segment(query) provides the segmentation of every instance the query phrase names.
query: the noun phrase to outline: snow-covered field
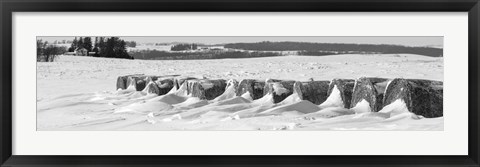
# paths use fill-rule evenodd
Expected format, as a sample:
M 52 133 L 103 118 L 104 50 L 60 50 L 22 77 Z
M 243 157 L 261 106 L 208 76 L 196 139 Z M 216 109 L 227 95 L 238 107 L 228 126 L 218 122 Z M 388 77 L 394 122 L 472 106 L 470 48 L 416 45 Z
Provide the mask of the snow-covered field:
M 44 130 L 443 130 L 443 118 L 424 118 L 408 112 L 401 101 L 396 102 L 377 113 L 364 112 L 361 105 L 350 110 L 330 105 L 316 105 L 307 101 L 302 101 L 294 94 L 278 104 L 273 104 L 268 96 L 254 101 L 245 96 L 235 96 L 233 91 L 228 88 L 222 96 L 214 100 L 207 101 L 187 96 L 182 89 L 171 91 L 168 95 L 159 96 L 129 89 L 125 90 L 115 90 L 118 76 L 131 74 L 164 75 L 178 74 L 184 76 L 202 77 L 214 79 L 259 79 L 264 80 L 269 78 L 305 81 L 311 78 L 315 80 L 330 80 L 334 78 L 346 78 L 355 79 L 361 77 L 407 78 L 424 79 L 443 81 L 443 59 L 417 55 L 399 54 L 389 55 L 346 55 L 324 56 L 292 56 L 240 59 L 194 60 L 131 60 L 68 56 L 60 56 L 56 62 L 37 62 L 37 130 Z M 335 101 L 334 96 L 326 101 Z

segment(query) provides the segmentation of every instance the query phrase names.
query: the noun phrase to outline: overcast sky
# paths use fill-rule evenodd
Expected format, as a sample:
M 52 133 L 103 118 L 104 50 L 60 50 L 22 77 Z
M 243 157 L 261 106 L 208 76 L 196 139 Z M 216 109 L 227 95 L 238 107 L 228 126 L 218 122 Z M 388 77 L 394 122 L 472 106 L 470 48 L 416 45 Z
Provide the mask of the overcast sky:
M 223 36 L 219 37 L 211 36 L 198 36 L 194 37 L 170 36 L 141 37 L 137 36 L 118 36 L 122 39 L 129 41 L 135 41 L 140 44 L 143 43 L 162 43 L 179 42 L 192 43 L 215 44 L 246 42 L 276 41 L 288 41 L 305 42 L 328 43 L 345 43 L 368 44 L 389 44 L 409 46 L 434 46 L 443 48 L 443 37 L 435 36 L 425 37 L 427 36 L 383 36 L 379 37 L 367 36 L 344 37 L 334 36 L 276 36 Z M 65 40 L 73 40 L 74 37 L 70 36 L 57 36 L 55 37 L 37 37 L 38 39 L 42 39 L 49 42 Z

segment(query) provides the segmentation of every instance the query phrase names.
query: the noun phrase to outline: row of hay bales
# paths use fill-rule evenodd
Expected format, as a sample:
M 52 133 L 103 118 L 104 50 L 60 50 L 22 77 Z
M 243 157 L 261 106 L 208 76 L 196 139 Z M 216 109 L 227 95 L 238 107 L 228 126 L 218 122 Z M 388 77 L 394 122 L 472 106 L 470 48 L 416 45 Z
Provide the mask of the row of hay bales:
M 330 81 L 307 81 L 303 82 L 290 80 L 281 80 L 269 79 L 265 81 L 250 79 L 244 79 L 239 82 L 233 81 L 228 84 L 234 84 L 236 96 L 240 96 L 248 92 L 252 99 L 256 100 L 268 94 L 273 96 L 273 103 L 279 103 L 295 92 L 302 100 L 307 100 L 317 105 L 323 104 L 330 95 L 335 87 L 338 89 L 345 108 L 351 108 L 355 106 L 363 100 L 368 102 L 372 112 L 377 112 L 387 105 L 401 98 L 406 104 L 410 112 L 430 118 L 443 116 L 443 82 L 439 81 L 395 78 L 396 79 L 376 78 L 368 78 L 364 77 L 356 80 L 350 79 L 334 79 Z M 134 75 L 120 76 L 117 80 L 117 89 L 127 89 L 129 86 L 138 91 L 145 91 L 162 95 L 167 93 L 174 87 L 178 89 L 182 84 L 186 84 L 188 94 L 201 99 L 210 100 L 214 99 L 222 94 L 228 86 L 226 80 L 220 79 L 201 79 L 186 77 L 182 77 L 177 75 L 161 76 L 150 76 L 139 74 Z

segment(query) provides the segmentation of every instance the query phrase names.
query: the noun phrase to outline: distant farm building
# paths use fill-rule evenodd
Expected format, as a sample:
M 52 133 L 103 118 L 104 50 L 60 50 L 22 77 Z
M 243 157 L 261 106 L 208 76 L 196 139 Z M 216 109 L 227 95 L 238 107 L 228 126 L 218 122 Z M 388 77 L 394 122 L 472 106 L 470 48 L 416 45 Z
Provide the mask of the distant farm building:
M 88 50 L 84 48 L 77 48 L 75 51 L 75 55 L 78 56 L 87 56 L 88 54 Z

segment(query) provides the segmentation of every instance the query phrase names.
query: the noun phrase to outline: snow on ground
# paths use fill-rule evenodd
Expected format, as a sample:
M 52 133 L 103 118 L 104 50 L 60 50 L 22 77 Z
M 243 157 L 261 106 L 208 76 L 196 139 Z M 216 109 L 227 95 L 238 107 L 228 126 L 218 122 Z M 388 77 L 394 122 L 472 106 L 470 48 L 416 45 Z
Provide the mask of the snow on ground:
M 117 76 L 132 74 L 163 75 L 180 74 L 184 76 L 204 77 L 215 79 L 259 79 L 264 80 L 268 78 L 306 81 L 312 78 L 316 80 L 330 80 L 334 78 L 382 77 L 389 78 L 401 77 L 406 78 L 426 79 L 443 81 L 443 58 L 434 58 L 425 56 L 404 54 L 392 54 L 378 55 L 369 55 L 300 56 L 267 57 L 262 58 L 202 60 L 132 60 L 69 56 L 60 56 L 56 62 L 37 62 L 37 130 L 44 130 L 443 130 L 443 118 L 424 118 L 411 113 L 402 106 L 403 101 L 398 101 L 376 113 L 364 112 L 364 104 L 352 109 L 338 108 L 338 98 L 330 97 L 328 103 L 318 106 L 307 101 L 303 101 L 293 95 L 280 103 L 274 105 L 269 96 L 254 101 L 247 95 L 237 96 L 229 89 L 219 98 L 209 101 L 187 96 L 181 90 L 173 90 L 167 95 L 159 96 L 132 90 L 115 90 Z

